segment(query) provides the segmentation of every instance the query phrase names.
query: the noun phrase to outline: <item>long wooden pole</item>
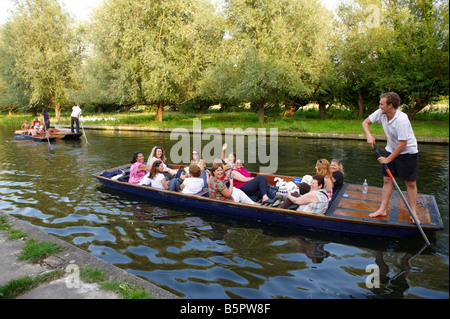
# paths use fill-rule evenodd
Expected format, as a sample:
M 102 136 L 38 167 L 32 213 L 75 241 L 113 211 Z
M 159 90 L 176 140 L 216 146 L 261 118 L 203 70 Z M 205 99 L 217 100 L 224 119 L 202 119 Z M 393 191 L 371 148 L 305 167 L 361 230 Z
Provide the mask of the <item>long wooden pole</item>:
M 382 164 L 384 168 L 396 187 L 408 210 L 415 223 L 419 230 L 427 245 L 431 245 L 420 224 L 407 201 L 402 192 L 395 179 L 390 170 L 386 164 Z M 373 147 L 378 157 L 382 157 L 376 146 L 373 142 Z

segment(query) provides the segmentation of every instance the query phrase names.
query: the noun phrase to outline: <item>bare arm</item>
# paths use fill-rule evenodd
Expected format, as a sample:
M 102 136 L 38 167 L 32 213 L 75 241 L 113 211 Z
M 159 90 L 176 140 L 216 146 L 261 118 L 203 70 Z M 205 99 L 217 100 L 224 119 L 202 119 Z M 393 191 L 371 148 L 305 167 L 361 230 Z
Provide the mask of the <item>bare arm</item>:
M 293 203 L 299 205 L 303 205 L 318 201 L 318 199 L 314 191 L 311 191 L 299 197 L 295 197 L 293 196 L 289 193 L 287 196 L 291 201 Z
M 234 177 L 237 181 L 244 182 L 244 183 L 249 181 L 253 179 L 252 177 L 246 177 L 240 173 L 236 171 L 234 171 L 230 174 L 234 175 Z
M 372 123 L 369 118 L 367 118 L 363 121 L 362 126 L 366 136 L 367 141 L 371 146 L 373 149 L 373 143 L 375 143 L 375 139 L 371 133 L 370 130 L 370 126 Z
M 231 178 L 230 181 L 230 186 L 229 188 L 225 187 L 221 192 L 222 195 L 228 198 L 232 196 L 231 195 L 233 190 L 233 178 Z

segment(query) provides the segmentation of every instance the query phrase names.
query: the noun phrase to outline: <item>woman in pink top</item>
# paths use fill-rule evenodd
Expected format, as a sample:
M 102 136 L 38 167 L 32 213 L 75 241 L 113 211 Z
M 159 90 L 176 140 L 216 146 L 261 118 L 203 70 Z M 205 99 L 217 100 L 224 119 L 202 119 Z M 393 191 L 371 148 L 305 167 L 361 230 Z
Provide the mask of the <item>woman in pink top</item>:
M 144 164 L 144 157 L 143 153 L 138 151 L 134 153 L 131 163 L 129 182 L 130 183 L 134 184 L 138 184 L 147 173 L 147 171 L 151 171 L 151 166 Z
M 270 204 L 274 203 L 273 199 L 275 195 L 270 189 L 266 177 L 262 175 L 253 178 L 249 172 L 243 167 L 241 159 L 236 159 L 235 164 L 235 168 L 233 169 L 231 174 L 234 175 L 234 187 L 240 189 L 248 196 L 257 196 L 262 197 L 262 202 Z

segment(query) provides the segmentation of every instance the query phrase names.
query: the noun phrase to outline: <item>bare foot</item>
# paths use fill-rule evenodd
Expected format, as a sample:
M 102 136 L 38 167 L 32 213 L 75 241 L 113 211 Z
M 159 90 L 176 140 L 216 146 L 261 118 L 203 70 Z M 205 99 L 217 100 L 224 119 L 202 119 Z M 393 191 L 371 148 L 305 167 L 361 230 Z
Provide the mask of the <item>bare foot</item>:
M 370 214 L 369 215 L 370 218 L 380 217 L 384 217 L 387 216 L 386 210 L 378 209 L 380 210 L 375 211 L 374 213 Z

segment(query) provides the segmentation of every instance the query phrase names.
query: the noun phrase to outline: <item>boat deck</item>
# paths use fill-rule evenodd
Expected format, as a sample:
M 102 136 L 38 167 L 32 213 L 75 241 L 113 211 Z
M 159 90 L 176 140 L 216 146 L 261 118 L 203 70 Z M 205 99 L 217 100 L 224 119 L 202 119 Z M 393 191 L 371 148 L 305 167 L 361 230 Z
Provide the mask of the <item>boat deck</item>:
M 380 207 L 382 187 L 369 187 L 368 191 L 365 195 L 361 190 L 363 186 L 359 185 L 345 184 L 338 195 L 339 198 L 333 201 L 331 206 L 326 215 L 329 216 L 340 216 L 363 220 L 375 220 L 368 216 Z M 385 221 L 390 224 L 411 224 L 411 220 L 409 211 L 400 195 L 398 191 L 394 190 L 388 206 L 387 216 L 383 217 L 377 217 L 376 220 Z M 422 225 L 436 225 L 441 223 L 432 216 L 441 216 L 435 213 L 436 205 L 434 198 L 429 195 L 419 194 L 417 205 L 417 217 Z M 407 197 L 406 192 L 404 192 L 405 199 Z

